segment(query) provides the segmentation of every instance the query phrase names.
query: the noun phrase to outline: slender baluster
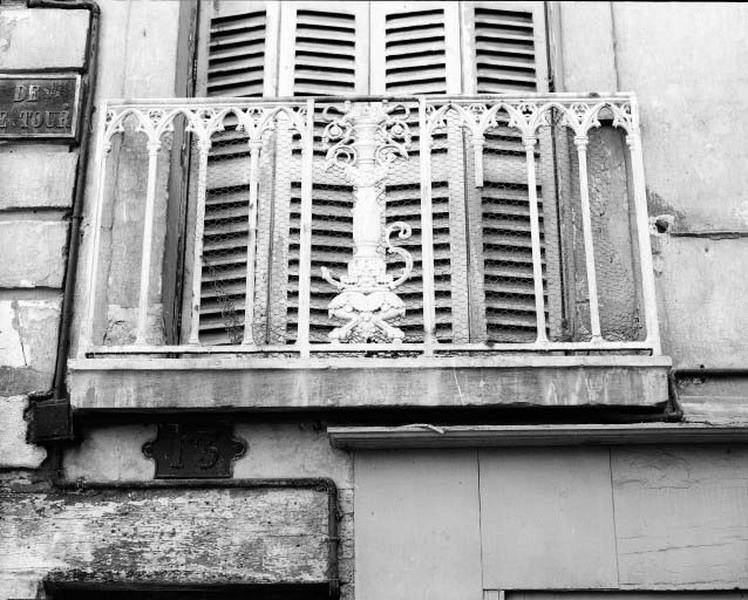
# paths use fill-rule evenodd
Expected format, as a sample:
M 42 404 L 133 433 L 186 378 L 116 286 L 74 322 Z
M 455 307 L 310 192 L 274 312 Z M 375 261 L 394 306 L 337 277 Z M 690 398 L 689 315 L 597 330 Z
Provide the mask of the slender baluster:
M 584 135 L 579 135 L 574 138 L 577 149 L 579 168 L 580 197 L 581 201 L 586 269 L 590 312 L 590 324 L 592 340 L 597 342 L 602 341 L 601 334 L 598 297 L 596 277 L 595 260 L 589 198 L 589 192 L 587 162 L 587 151 L 588 137 Z
M 192 278 L 192 308 L 189 344 L 194 345 L 199 344 L 199 333 L 203 256 L 205 211 L 207 180 L 207 168 L 209 151 L 211 146 L 211 141 L 208 133 L 204 133 L 205 139 L 198 139 L 198 174 L 196 215 L 194 239 L 194 248 Z
M 308 99 L 306 106 L 306 130 L 301 137 L 303 145 L 302 154 L 300 235 L 299 266 L 299 291 L 297 344 L 300 350 L 301 357 L 308 357 L 310 353 L 310 338 L 311 254 L 312 232 L 312 189 L 314 126 L 314 99 Z
M 138 314 L 135 345 L 146 345 L 147 322 L 152 244 L 154 220 L 158 153 L 161 145 L 160 139 L 154 138 L 149 140 L 147 145 L 148 155 L 148 167 L 147 190 L 144 221 L 140 278 L 140 284 L 138 308 Z
M 434 353 L 433 348 L 436 342 L 435 288 L 434 277 L 433 218 L 431 177 L 431 150 L 432 138 L 428 126 L 425 97 L 421 97 L 419 101 L 420 164 L 421 214 L 421 226 L 423 302 L 424 336 L 425 347 L 424 354 L 431 357 Z
M 634 200 L 637 228 L 637 238 L 640 256 L 640 264 L 642 280 L 642 292 L 646 325 L 647 341 L 651 344 L 653 355 L 661 355 L 661 345 L 658 325 L 657 304 L 655 292 L 654 271 L 649 233 L 648 211 L 647 209 L 643 159 L 641 148 L 638 108 L 635 97 L 631 100 L 632 118 L 632 130 L 628 135 L 626 139 L 630 152 L 634 190 Z
M 262 143 L 262 131 L 255 131 L 256 139 L 250 139 L 249 143 L 250 151 L 249 190 L 248 225 L 248 233 L 246 267 L 245 292 L 244 327 L 242 346 L 254 346 L 253 326 L 254 322 L 255 287 L 255 268 L 257 225 L 257 213 L 259 165 L 259 160 Z
M 111 140 L 107 134 L 106 120 L 108 108 L 106 101 L 100 103 L 97 127 L 98 138 L 95 148 L 96 167 L 94 171 L 97 178 L 96 189 L 94 199 L 94 211 L 89 231 L 93 232 L 88 253 L 86 294 L 86 306 L 82 324 L 81 337 L 79 344 L 79 356 L 83 357 L 92 344 L 92 337 L 95 318 L 101 236 L 101 225 L 104 205 L 105 201 L 104 194 L 106 179 L 106 166 L 111 144 Z
M 528 187 L 531 236 L 534 291 L 537 335 L 536 343 L 545 345 L 548 341 L 546 330 L 545 308 L 543 274 L 537 190 L 535 160 L 535 149 L 537 142 L 537 138 L 533 136 L 524 136 L 524 142 L 526 153 L 527 179 Z

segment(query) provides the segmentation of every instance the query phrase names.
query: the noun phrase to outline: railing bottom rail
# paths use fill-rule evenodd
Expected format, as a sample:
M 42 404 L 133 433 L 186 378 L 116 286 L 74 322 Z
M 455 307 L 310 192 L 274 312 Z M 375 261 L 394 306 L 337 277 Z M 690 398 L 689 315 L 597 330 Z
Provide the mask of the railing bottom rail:
M 167 354 L 190 355 L 260 355 L 289 354 L 310 355 L 336 353 L 414 353 L 423 354 L 426 345 L 422 343 L 402 343 L 396 344 L 316 344 L 302 348 L 294 345 L 254 346 L 207 346 L 173 345 L 111 346 L 93 347 L 86 352 L 87 357 L 127 355 L 160 355 Z M 652 345 L 645 341 L 637 342 L 621 342 L 589 341 L 587 342 L 549 342 L 541 345 L 533 343 L 442 344 L 436 344 L 431 347 L 435 355 L 455 353 L 470 353 L 483 354 L 495 352 L 508 353 L 520 352 L 541 354 L 550 353 L 601 352 L 637 352 L 652 353 Z

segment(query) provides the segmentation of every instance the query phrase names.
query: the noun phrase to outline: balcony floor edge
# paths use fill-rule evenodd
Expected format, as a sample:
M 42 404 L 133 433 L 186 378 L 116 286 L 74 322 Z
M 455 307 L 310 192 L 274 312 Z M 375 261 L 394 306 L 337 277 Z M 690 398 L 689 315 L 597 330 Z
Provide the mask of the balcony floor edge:
M 511 357 L 503 361 L 494 358 L 421 360 L 385 359 L 292 360 L 212 359 L 78 359 L 69 362 L 69 383 L 71 403 L 75 410 L 159 411 L 168 410 L 288 410 L 373 408 L 554 407 L 657 407 L 667 402 L 670 359 L 666 357 L 587 356 L 583 357 Z

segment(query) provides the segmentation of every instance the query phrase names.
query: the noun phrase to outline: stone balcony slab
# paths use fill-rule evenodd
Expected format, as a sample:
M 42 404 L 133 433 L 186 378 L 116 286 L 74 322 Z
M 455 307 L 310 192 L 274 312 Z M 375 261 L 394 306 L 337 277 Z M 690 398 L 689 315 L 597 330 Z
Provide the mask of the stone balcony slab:
M 71 360 L 69 381 L 71 402 L 74 409 L 88 411 L 166 411 L 186 409 L 217 410 L 275 410 L 381 408 L 429 408 L 642 407 L 663 407 L 668 398 L 669 357 L 599 356 L 570 357 L 517 356 L 482 358 L 425 358 L 273 359 L 211 358 L 92 358 Z

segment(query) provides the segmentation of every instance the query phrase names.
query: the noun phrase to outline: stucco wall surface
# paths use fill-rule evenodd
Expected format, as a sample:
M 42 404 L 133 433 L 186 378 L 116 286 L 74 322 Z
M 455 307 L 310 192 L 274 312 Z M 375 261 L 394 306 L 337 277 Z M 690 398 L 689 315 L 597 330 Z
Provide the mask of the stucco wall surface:
M 748 234 L 748 174 L 743 166 L 748 158 L 748 114 L 745 109 L 748 86 L 743 67 L 748 59 L 748 9 L 740 3 L 588 3 L 554 3 L 558 29 L 554 48 L 559 88 L 568 91 L 634 91 L 639 99 L 646 182 L 650 217 L 670 216 L 673 239 L 655 242 L 663 247 L 656 264 L 661 328 L 664 351 L 672 356 L 675 368 L 712 367 L 731 368 L 742 362 L 745 303 L 743 267 L 748 261 L 748 247 L 740 237 Z M 708 239 L 676 236 L 707 233 Z
M 748 311 L 745 306 L 748 295 L 748 278 L 745 273 L 748 262 L 748 238 L 719 239 L 674 237 L 666 234 L 658 237 L 653 245 L 655 272 L 658 292 L 661 334 L 663 338 L 663 351 L 673 357 L 675 368 L 697 368 L 704 367 L 744 368 L 748 354 Z
M 744 99 L 748 96 L 748 82 L 742 66 L 748 59 L 748 9 L 742 4 L 715 3 L 654 4 L 614 3 L 613 9 L 619 89 L 633 89 L 639 97 L 642 109 L 642 130 L 650 211 L 651 215 L 668 214 L 674 216 L 673 233 L 707 231 L 748 232 L 748 173 L 740 166 L 748 162 L 748 118 Z M 663 253 L 659 291 L 662 302 L 662 325 L 664 342 L 677 367 L 695 368 L 699 366 L 731 368 L 745 364 L 745 265 L 748 260 L 748 246 L 745 239 L 720 238 L 715 239 L 673 238 Z
M 748 7 L 738 3 L 684 3 L 670 4 L 613 2 L 614 30 L 619 89 L 636 91 L 641 103 L 643 143 L 651 208 L 675 212 L 677 229 L 701 230 L 705 229 L 748 230 L 748 172 L 739 166 L 748 162 L 748 116 L 745 110 L 745 99 L 748 95 L 748 83 L 743 66 L 748 60 Z

